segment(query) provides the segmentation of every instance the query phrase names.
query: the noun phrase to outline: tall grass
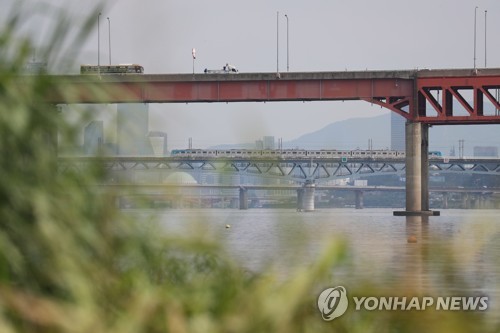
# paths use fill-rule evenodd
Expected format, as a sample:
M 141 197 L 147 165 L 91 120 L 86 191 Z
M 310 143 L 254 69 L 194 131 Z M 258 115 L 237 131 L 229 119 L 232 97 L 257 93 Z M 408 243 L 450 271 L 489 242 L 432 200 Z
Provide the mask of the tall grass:
M 49 75 L 23 75 L 23 67 L 33 53 L 34 45 L 28 35 L 19 34 L 24 28 L 22 23 L 35 12 L 22 1 L 10 13 L 0 30 L 0 332 L 323 332 L 459 332 L 492 330 L 481 318 L 429 312 L 416 314 L 398 313 L 351 313 L 332 323 L 323 322 L 316 308 L 316 298 L 323 287 L 329 287 L 331 274 L 346 259 L 346 246 L 341 242 L 333 242 L 325 248 L 324 254 L 285 278 L 268 271 L 250 274 L 233 263 L 219 246 L 198 235 L 189 235 L 184 238 L 171 237 L 154 226 L 136 221 L 116 208 L 114 193 L 96 190 L 94 184 L 100 183 L 106 175 L 99 165 L 84 171 L 58 173 L 57 156 L 57 135 L 61 141 L 73 141 L 78 129 L 64 122 L 55 106 L 44 103 L 44 99 L 57 84 L 57 78 Z M 42 14 L 50 16 L 56 23 L 44 49 L 37 53 L 61 69 L 70 64 L 67 50 L 77 50 L 90 31 L 97 8 L 88 20 L 81 21 L 77 32 L 68 35 L 70 22 L 79 22 L 58 9 L 43 6 Z M 373 292 L 374 288 L 360 286 L 356 293 Z M 70 94 L 62 88 L 61 94 Z

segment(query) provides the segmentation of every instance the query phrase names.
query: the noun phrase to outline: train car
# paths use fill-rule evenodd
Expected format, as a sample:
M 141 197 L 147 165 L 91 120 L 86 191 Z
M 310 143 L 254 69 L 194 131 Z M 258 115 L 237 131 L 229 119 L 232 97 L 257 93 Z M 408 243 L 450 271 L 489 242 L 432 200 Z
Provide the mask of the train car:
M 103 74 L 101 75 L 110 74 L 143 74 L 144 70 L 143 66 L 136 64 L 121 64 L 117 65 L 103 65 L 99 66 L 95 65 L 80 65 L 80 73 L 83 75 L 92 75 Z
M 429 151 L 428 153 L 429 157 L 442 157 L 442 153 L 439 151 Z

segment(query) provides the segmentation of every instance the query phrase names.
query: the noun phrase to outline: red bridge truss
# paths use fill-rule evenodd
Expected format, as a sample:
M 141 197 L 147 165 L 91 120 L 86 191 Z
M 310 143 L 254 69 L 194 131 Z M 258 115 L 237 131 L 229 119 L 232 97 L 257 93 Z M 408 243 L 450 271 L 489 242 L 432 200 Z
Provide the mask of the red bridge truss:
M 500 124 L 500 69 L 485 69 L 479 70 L 463 69 L 457 70 L 372 71 L 340 72 L 283 73 L 279 76 L 274 73 L 203 74 L 106 75 L 99 76 L 58 76 L 55 84 L 62 84 L 63 89 L 53 89 L 48 101 L 52 103 L 186 103 L 231 102 L 309 101 L 362 100 L 387 108 L 414 122 L 430 124 Z

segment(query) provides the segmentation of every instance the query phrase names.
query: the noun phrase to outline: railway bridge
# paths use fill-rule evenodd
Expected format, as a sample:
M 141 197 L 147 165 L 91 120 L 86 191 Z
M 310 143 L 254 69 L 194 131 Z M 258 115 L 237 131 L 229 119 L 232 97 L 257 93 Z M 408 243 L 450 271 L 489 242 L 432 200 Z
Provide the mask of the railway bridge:
M 356 207 L 363 207 L 363 193 L 369 191 L 400 191 L 405 189 L 399 188 L 372 186 L 332 186 L 333 181 L 346 178 L 353 179 L 384 175 L 405 176 L 405 157 L 394 157 L 316 158 L 312 159 L 302 158 L 249 158 L 235 157 L 231 158 L 203 157 L 126 157 L 122 156 L 94 157 L 69 157 L 59 157 L 59 172 L 78 171 L 88 168 L 91 164 L 100 163 L 114 181 L 106 185 L 118 188 L 160 189 L 177 187 L 206 189 L 211 188 L 223 189 L 230 188 L 240 190 L 239 197 L 240 207 L 247 207 L 248 190 L 291 189 L 297 190 L 297 198 L 298 208 L 306 206 L 308 211 L 314 210 L 314 198 L 316 190 L 333 189 L 354 190 L 356 195 Z M 500 158 L 465 158 L 431 157 L 429 161 L 429 169 L 432 175 L 439 175 L 453 173 L 465 175 L 474 174 L 500 176 Z M 177 172 L 189 173 L 198 184 L 172 184 L 167 180 Z M 448 190 L 461 193 L 472 190 L 445 187 L 431 190 L 444 193 Z M 207 182 L 213 175 L 222 175 L 229 179 L 217 178 L 217 181 Z M 492 190 L 481 188 L 481 192 Z M 443 199 L 448 197 L 443 194 Z

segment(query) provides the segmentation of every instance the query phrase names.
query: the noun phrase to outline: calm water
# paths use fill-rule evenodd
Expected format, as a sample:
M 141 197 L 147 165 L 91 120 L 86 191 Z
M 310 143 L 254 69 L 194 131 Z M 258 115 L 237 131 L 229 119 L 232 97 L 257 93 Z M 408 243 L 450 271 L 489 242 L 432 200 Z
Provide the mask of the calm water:
M 463 287 L 469 294 L 490 296 L 490 313 L 500 313 L 500 307 L 497 301 L 500 297 L 500 210 L 443 210 L 440 217 L 430 217 L 426 222 L 416 218 L 394 217 L 391 209 L 325 209 L 307 213 L 286 209 L 255 209 L 245 210 L 192 209 L 188 210 L 165 210 L 155 211 L 156 217 L 169 234 L 176 233 L 184 235 L 201 234 L 223 244 L 232 257 L 242 266 L 253 271 L 258 271 L 270 265 L 286 276 L 318 259 L 327 244 L 338 239 L 346 240 L 349 249 L 348 260 L 340 266 L 332 268 L 332 285 L 352 286 L 363 281 L 369 281 L 375 286 L 387 287 L 393 285 L 407 284 L 424 293 L 435 295 L 463 295 Z M 146 216 L 153 213 L 149 211 L 133 212 Z M 416 237 L 416 243 L 407 240 Z

